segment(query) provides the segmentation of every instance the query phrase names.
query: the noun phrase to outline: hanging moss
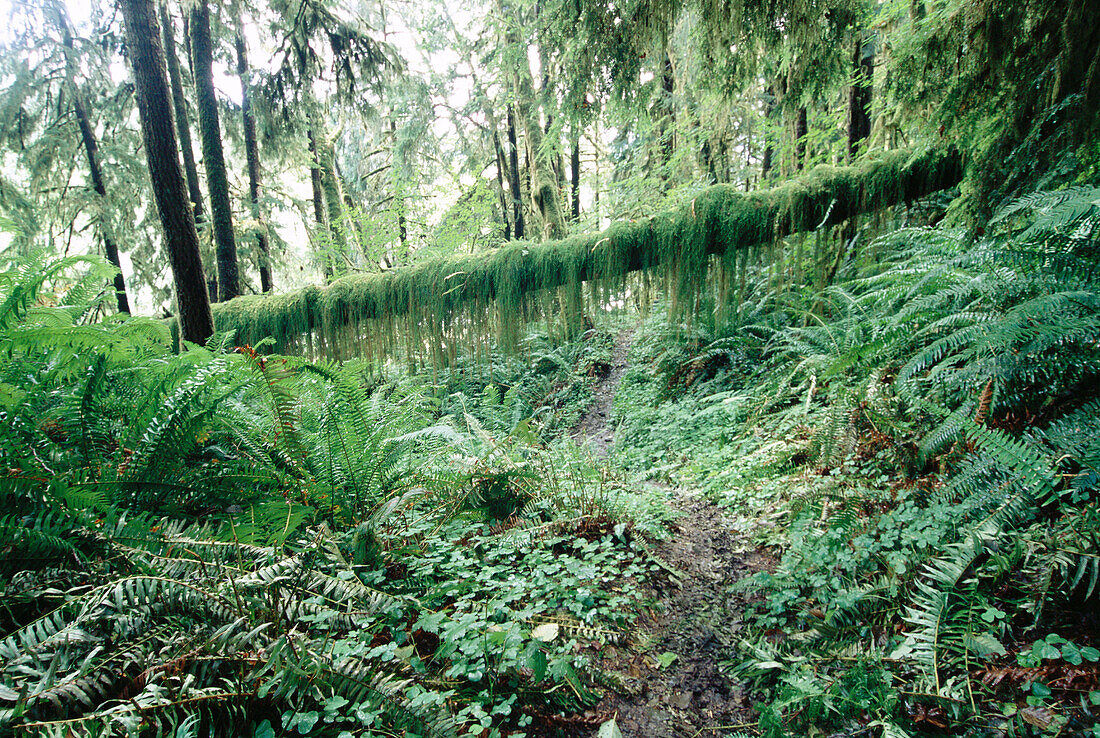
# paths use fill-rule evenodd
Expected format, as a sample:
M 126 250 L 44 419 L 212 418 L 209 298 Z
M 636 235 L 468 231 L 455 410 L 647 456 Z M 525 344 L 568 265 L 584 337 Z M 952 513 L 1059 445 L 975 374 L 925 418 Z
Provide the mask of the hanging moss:
M 708 284 L 708 269 L 724 255 L 729 273 L 722 294 L 737 280 L 743 285 L 748 252 L 789 234 L 843 222 L 851 216 L 912 200 L 959 183 L 962 171 L 957 155 L 935 151 L 915 158 L 906 152 L 891 152 L 852 167 L 823 167 L 771 189 L 747 193 L 727 184 L 710 187 L 681 209 L 636 222 L 616 224 L 604 232 L 542 243 L 515 242 L 487 253 L 453 256 L 379 274 L 346 276 L 324 288 L 308 287 L 288 294 L 239 297 L 214 306 L 217 329 L 235 331 L 238 342 L 254 344 L 267 335 L 275 339 L 275 351 L 345 358 L 353 355 L 379 357 L 401 347 L 412 356 L 428 357 L 435 366 L 453 357 L 456 345 L 472 346 L 486 335 L 495 335 L 505 346 L 514 346 L 526 322 L 557 309 L 564 333 L 575 331 L 582 324 L 586 281 L 588 301 L 601 306 L 628 289 L 645 299 L 654 287 L 668 291 L 674 310 L 687 315 L 695 310 Z M 641 279 L 630 283 L 631 275 L 641 272 Z

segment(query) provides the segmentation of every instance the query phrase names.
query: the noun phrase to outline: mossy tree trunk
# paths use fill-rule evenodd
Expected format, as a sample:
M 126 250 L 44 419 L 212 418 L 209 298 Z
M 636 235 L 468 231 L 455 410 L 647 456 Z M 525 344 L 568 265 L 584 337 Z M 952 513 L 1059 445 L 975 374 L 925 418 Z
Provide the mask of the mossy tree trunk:
M 571 157 L 570 168 L 571 174 L 572 218 L 575 222 L 579 222 L 581 213 L 580 198 L 580 131 L 574 129 L 571 151 Z
M 661 164 L 660 176 L 666 180 L 672 178 L 672 173 L 669 169 L 675 152 L 676 120 L 675 97 L 675 73 L 670 51 L 667 46 L 662 53 L 663 59 L 661 65 L 661 95 L 655 108 L 659 138 L 660 166 Z
M 515 101 L 515 115 L 524 132 L 529 180 L 529 194 L 534 212 L 539 214 L 542 226 L 541 239 L 554 239 L 562 237 L 565 231 L 561 205 L 560 183 L 555 171 L 556 152 L 544 144 L 544 131 L 539 119 L 539 94 L 536 90 L 527 51 L 528 47 L 520 30 L 520 14 L 508 6 L 506 0 L 497 0 L 498 10 L 507 23 L 504 35 L 505 63 L 510 69 L 511 91 Z M 547 80 L 544 84 L 544 90 L 549 86 Z
M 213 230 L 216 247 L 219 301 L 228 300 L 241 294 L 227 172 L 221 138 L 219 117 L 213 81 L 213 53 L 209 7 L 206 0 L 199 0 L 192 9 L 190 17 L 191 52 L 204 165 L 211 205 Z
M 506 166 L 506 159 L 496 126 L 494 121 L 492 134 L 493 140 L 498 196 L 500 206 L 504 240 L 508 241 L 512 239 L 512 235 L 508 199 L 508 189 L 505 183 Z
M 252 91 L 243 23 L 238 11 L 235 45 L 237 73 L 242 87 L 242 120 L 246 158 L 249 181 L 249 201 L 258 252 L 259 269 L 262 293 L 271 292 L 272 282 L 269 247 L 266 229 L 266 222 L 260 211 L 261 173 L 255 118 L 252 109 Z
M 337 252 L 336 256 L 342 261 L 347 256 L 347 222 L 341 188 L 335 166 L 335 153 L 333 143 L 323 136 L 317 142 L 318 163 L 320 167 L 321 186 L 324 197 L 328 223 L 333 244 Z
M 310 176 L 312 195 L 312 202 L 317 234 L 326 242 L 321 245 L 320 258 L 323 276 L 326 282 L 330 281 L 335 276 L 330 253 L 331 247 L 331 236 L 328 226 L 324 203 L 321 179 L 321 169 L 318 156 L 317 135 L 312 127 L 307 130 L 308 149 L 310 154 Z
M 875 55 L 873 37 L 869 34 L 861 34 L 853 42 L 852 64 L 855 74 L 853 82 L 849 89 L 848 100 L 847 143 L 849 163 L 856 158 L 871 131 L 871 106 L 873 94 L 873 75 Z
M 509 153 L 509 176 L 513 208 L 513 232 L 515 240 L 522 240 L 525 236 L 525 228 L 518 151 L 517 135 L 513 105 L 509 103 L 507 110 L 507 118 Z
M 795 172 L 800 172 L 804 170 L 805 166 L 807 149 L 806 144 L 806 140 L 808 133 L 808 112 L 806 106 L 800 106 L 796 112 L 793 124 L 793 136 L 794 144 L 793 148 L 794 168 Z
M 76 84 L 75 55 L 74 44 L 68 20 L 59 10 L 58 21 L 66 50 L 66 71 L 70 87 L 73 112 L 76 119 L 89 168 L 90 178 L 93 190 L 98 195 L 100 208 L 105 210 L 106 190 L 100 165 L 97 141 L 81 96 Z M 98 220 L 98 229 L 103 242 L 106 258 L 117 270 L 113 280 L 116 297 L 117 308 L 120 313 L 130 313 L 128 299 L 117 246 L 112 237 L 109 226 L 99 216 Z
M 775 113 L 777 100 L 775 87 L 770 85 L 765 88 L 764 95 L 764 114 L 763 118 L 764 140 L 764 150 L 761 165 L 761 179 L 766 180 L 770 177 L 774 164 L 775 147 L 771 136 L 768 131 L 768 125 Z
M 177 53 L 172 20 L 166 3 L 159 3 L 160 20 L 163 32 L 168 75 L 172 96 L 176 127 L 188 189 L 197 225 L 202 221 L 204 210 L 199 177 L 194 154 L 181 70 Z
M 213 333 L 214 327 L 199 250 L 198 237 L 185 183 L 180 167 L 163 49 L 153 0 L 120 0 L 129 59 L 134 74 L 136 97 L 146 154 L 156 206 L 164 231 L 176 292 L 181 334 L 186 341 L 203 345 Z
M 560 194 L 552 157 L 544 145 L 543 131 L 539 122 L 532 76 L 527 61 L 517 65 L 514 75 L 518 116 L 523 125 L 528 149 L 528 163 L 530 170 L 532 203 L 542 220 L 542 239 L 560 239 L 565 232 L 560 202 Z

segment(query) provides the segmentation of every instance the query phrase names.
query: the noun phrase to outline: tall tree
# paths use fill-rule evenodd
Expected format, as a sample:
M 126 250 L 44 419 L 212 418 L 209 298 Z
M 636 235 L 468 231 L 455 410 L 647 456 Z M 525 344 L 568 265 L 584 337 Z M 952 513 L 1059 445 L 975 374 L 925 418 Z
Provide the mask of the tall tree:
M 197 225 L 202 221 L 204 208 L 198 172 L 194 156 L 186 98 L 184 92 L 182 76 L 175 40 L 173 22 L 166 2 L 160 2 L 159 7 L 159 15 L 164 37 L 164 49 L 166 58 L 168 75 L 171 89 L 177 130 L 188 188 Z
M 849 88 L 848 101 L 847 145 L 849 162 L 855 158 L 862 144 L 869 137 L 871 130 L 871 107 L 873 92 L 874 52 L 874 39 L 868 34 L 857 34 L 853 44 L 852 63 L 855 77 Z
M 104 209 L 107 195 L 99 159 L 98 144 L 77 84 L 74 41 L 68 19 L 62 8 L 57 8 L 57 23 L 62 33 L 66 56 L 66 71 L 70 89 L 71 103 L 81 136 L 82 143 L 88 165 L 92 187 L 100 199 L 100 208 Z M 130 312 L 124 277 L 122 273 L 119 251 L 109 229 L 100 218 L 99 230 L 107 259 L 117 270 L 113 281 L 118 309 L 122 314 Z
M 518 140 L 515 119 L 514 106 L 510 102 L 507 107 L 507 127 L 510 187 L 513 206 L 513 231 L 515 239 L 520 240 L 525 239 L 525 227 L 521 186 L 521 179 L 518 155 Z
M 181 336 L 188 341 L 203 345 L 213 333 L 214 328 L 199 249 L 198 237 L 185 183 L 180 168 L 164 54 L 153 0 L 120 0 L 129 57 L 135 80 L 136 97 L 149 170 L 156 204 L 163 228 L 176 290 Z
M 221 137 L 221 132 L 213 79 L 213 46 L 210 22 L 210 10 L 206 0 L 198 0 L 190 12 L 191 53 L 204 164 L 210 198 L 216 251 L 219 301 L 228 300 L 241 294 L 228 179 Z
M 236 20 L 237 24 L 235 43 L 237 70 L 242 89 L 242 118 L 244 141 L 249 182 L 249 201 L 258 252 L 259 269 L 262 293 L 271 292 L 272 284 L 269 248 L 265 222 L 260 211 L 261 174 L 255 117 L 252 106 L 252 97 L 253 93 L 242 18 L 238 8 Z

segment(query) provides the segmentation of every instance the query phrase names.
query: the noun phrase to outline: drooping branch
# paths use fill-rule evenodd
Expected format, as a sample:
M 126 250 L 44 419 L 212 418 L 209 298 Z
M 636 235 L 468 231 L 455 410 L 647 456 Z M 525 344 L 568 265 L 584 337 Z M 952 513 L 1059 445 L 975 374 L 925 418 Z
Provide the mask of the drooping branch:
M 406 346 L 435 353 L 452 346 L 458 337 L 495 323 L 503 339 L 514 338 L 515 322 L 539 314 L 538 304 L 559 287 L 560 310 L 569 310 L 586 281 L 592 294 L 620 293 L 630 272 L 667 270 L 678 275 L 669 289 L 689 290 L 705 283 L 710 258 L 752 248 L 789 234 L 841 223 L 853 216 L 913 200 L 959 183 L 963 171 L 956 153 L 935 152 L 916 157 L 897 151 L 847 167 L 822 167 L 770 189 L 747 193 L 729 185 L 713 185 L 681 209 L 636 222 L 616 224 L 604 232 L 537 244 L 521 241 L 485 254 L 445 258 L 379 274 L 345 277 L 324 288 L 310 287 L 277 297 L 241 297 L 215 307 L 218 330 L 236 330 L 238 341 L 252 343 L 267 336 L 275 337 L 277 351 L 311 350 L 339 354 L 346 347 L 371 355 L 397 345 L 399 336 Z

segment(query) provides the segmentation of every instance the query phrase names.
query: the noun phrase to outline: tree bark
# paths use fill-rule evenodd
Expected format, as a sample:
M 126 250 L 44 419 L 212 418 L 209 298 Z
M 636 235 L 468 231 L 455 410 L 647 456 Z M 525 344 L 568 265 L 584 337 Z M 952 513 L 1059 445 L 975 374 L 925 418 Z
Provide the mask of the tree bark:
M 806 137 L 808 134 L 808 112 L 806 107 L 803 106 L 798 109 L 794 125 L 794 155 L 795 171 L 802 172 L 805 166 L 806 152 Z
M 261 290 L 265 294 L 272 290 L 272 281 L 269 248 L 266 230 L 266 221 L 262 218 L 260 207 L 261 173 L 255 120 L 251 101 L 252 95 L 246 45 L 242 20 L 238 15 L 237 22 L 238 26 L 235 41 L 237 71 L 242 89 L 242 117 L 245 149 L 249 183 L 249 196 L 251 216 L 255 224 L 255 233 L 258 255 Z
M 554 239 L 562 237 L 565 232 L 561 211 L 560 193 L 554 172 L 553 161 L 543 147 L 543 132 L 538 120 L 533 81 L 529 65 L 525 60 L 515 71 L 514 76 L 518 115 L 524 127 L 529 155 L 528 163 L 531 170 L 531 193 L 532 200 L 543 221 L 542 239 Z
M 312 192 L 312 201 L 315 219 L 319 231 L 331 240 L 331 236 L 328 227 L 325 211 L 321 179 L 321 171 L 317 148 L 316 134 L 311 127 L 307 132 L 308 146 L 311 157 L 310 175 Z M 322 254 L 322 272 L 326 282 L 332 279 L 334 272 L 329 254 Z
M 106 191 L 99 160 L 97 141 L 82 100 L 76 85 L 75 56 L 73 39 L 67 17 L 59 13 L 58 20 L 63 36 L 63 42 L 66 49 L 66 70 L 71 91 L 73 112 L 76 118 L 88 164 L 93 189 L 101 200 L 100 207 L 105 208 Z M 124 278 L 122 272 L 118 248 L 111 236 L 109 227 L 99 222 L 99 232 L 103 241 L 106 258 L 117 270 L 113 280 L 116 297 L 117 308 L 120 313 L 130 313 Z
M 572 144 L 570 168 L 571 172 L 572 208 L 572 220 L 579 222 L 581 213 L 580 204 L 580 136 L 579 131 L 575 132 Z
M 493 137 L 497 184 L 502 218 L 504 241 L 512 240 L 511 223 L 509 218 L 508 195 L 504 180 L 505 176 L 506 160 L 497 130 L 494 124 Z
M 848 162 L 854 161 L 864 141 L 869 137 L 871 130 L 871 107 L 873 92 L 874 43 L 870 35 L 861 34 L 854 42 L 852 61 L 855 74 L 854 84 L 849 88 L 848 105 Z
M 673 158 L 675 150 L 675 127 L 676 123 L 675 100 L 675 83 L 674 68 L 668 48 L 664 50 L 661 72 L 662 94 L 658 107 L 659 115 L 658 129 L 660 137 L 660 145 L 662 172 L 662 177 L 667 180 L 671 177 L 668 167 Z
M 318 162 L 320 166 L 320 180 L 328 217 L 328 222 L 333 242 L 341 256 L 346 255 L 347 240 L 346 235 L 346 221 L 340 185 L 335 169 L 335 154 L 333 146 L 326 138 L 322 138 L 317 145 Z
M 161 3 L 159 7 L 160 19 L 164 37 L 165 53 L 175 115 L 176 128 L 182 153 L 183 165 L 195 219 L 197 224 L 203 220 L 203 203 L 199 178 L 195 160 L 180 66 L 176 50 L 172 21 L 167 9 L 167 3 Z
M 240 295 L 240 286 L 228 180 L 221 138 L 217 104 L 213 81 L 213 52 L 210 25 L 210 11 L 206 0 L 200 0 L 190 12 L 191 49 L 203 158 L 211 204 L 213 229 L 216 247 L 219 301 L 224 301 Z
M 214 328 L 201 260 L 197 233 L 186 187 L 180 167 L 163 49 L 152 0 L 120 0 L 129 58 L 134 73 L 137 104 L 155 201 L 165 235 L 176 291 L 181 334 L 186 341 L 203 345 L 213 333 Z
M 765 145 L 761 167 L 761 179 L 766 181 L 769 177 L 774 164 L 774 145 L 767 131 L 768 123 L 774 115 L 776 107 L 776 92 L 774 86 L 769 85 L 765 90 L 764 95 L 764 131 Z
M 514 216 L 513 215 L 514 236 L 517 241 L 525 238 L 525 230 L 518 152 L 517 138 L 514 109 L 510 102 L 507 109 L 508 141 L 509 145 L 510 179 Z

